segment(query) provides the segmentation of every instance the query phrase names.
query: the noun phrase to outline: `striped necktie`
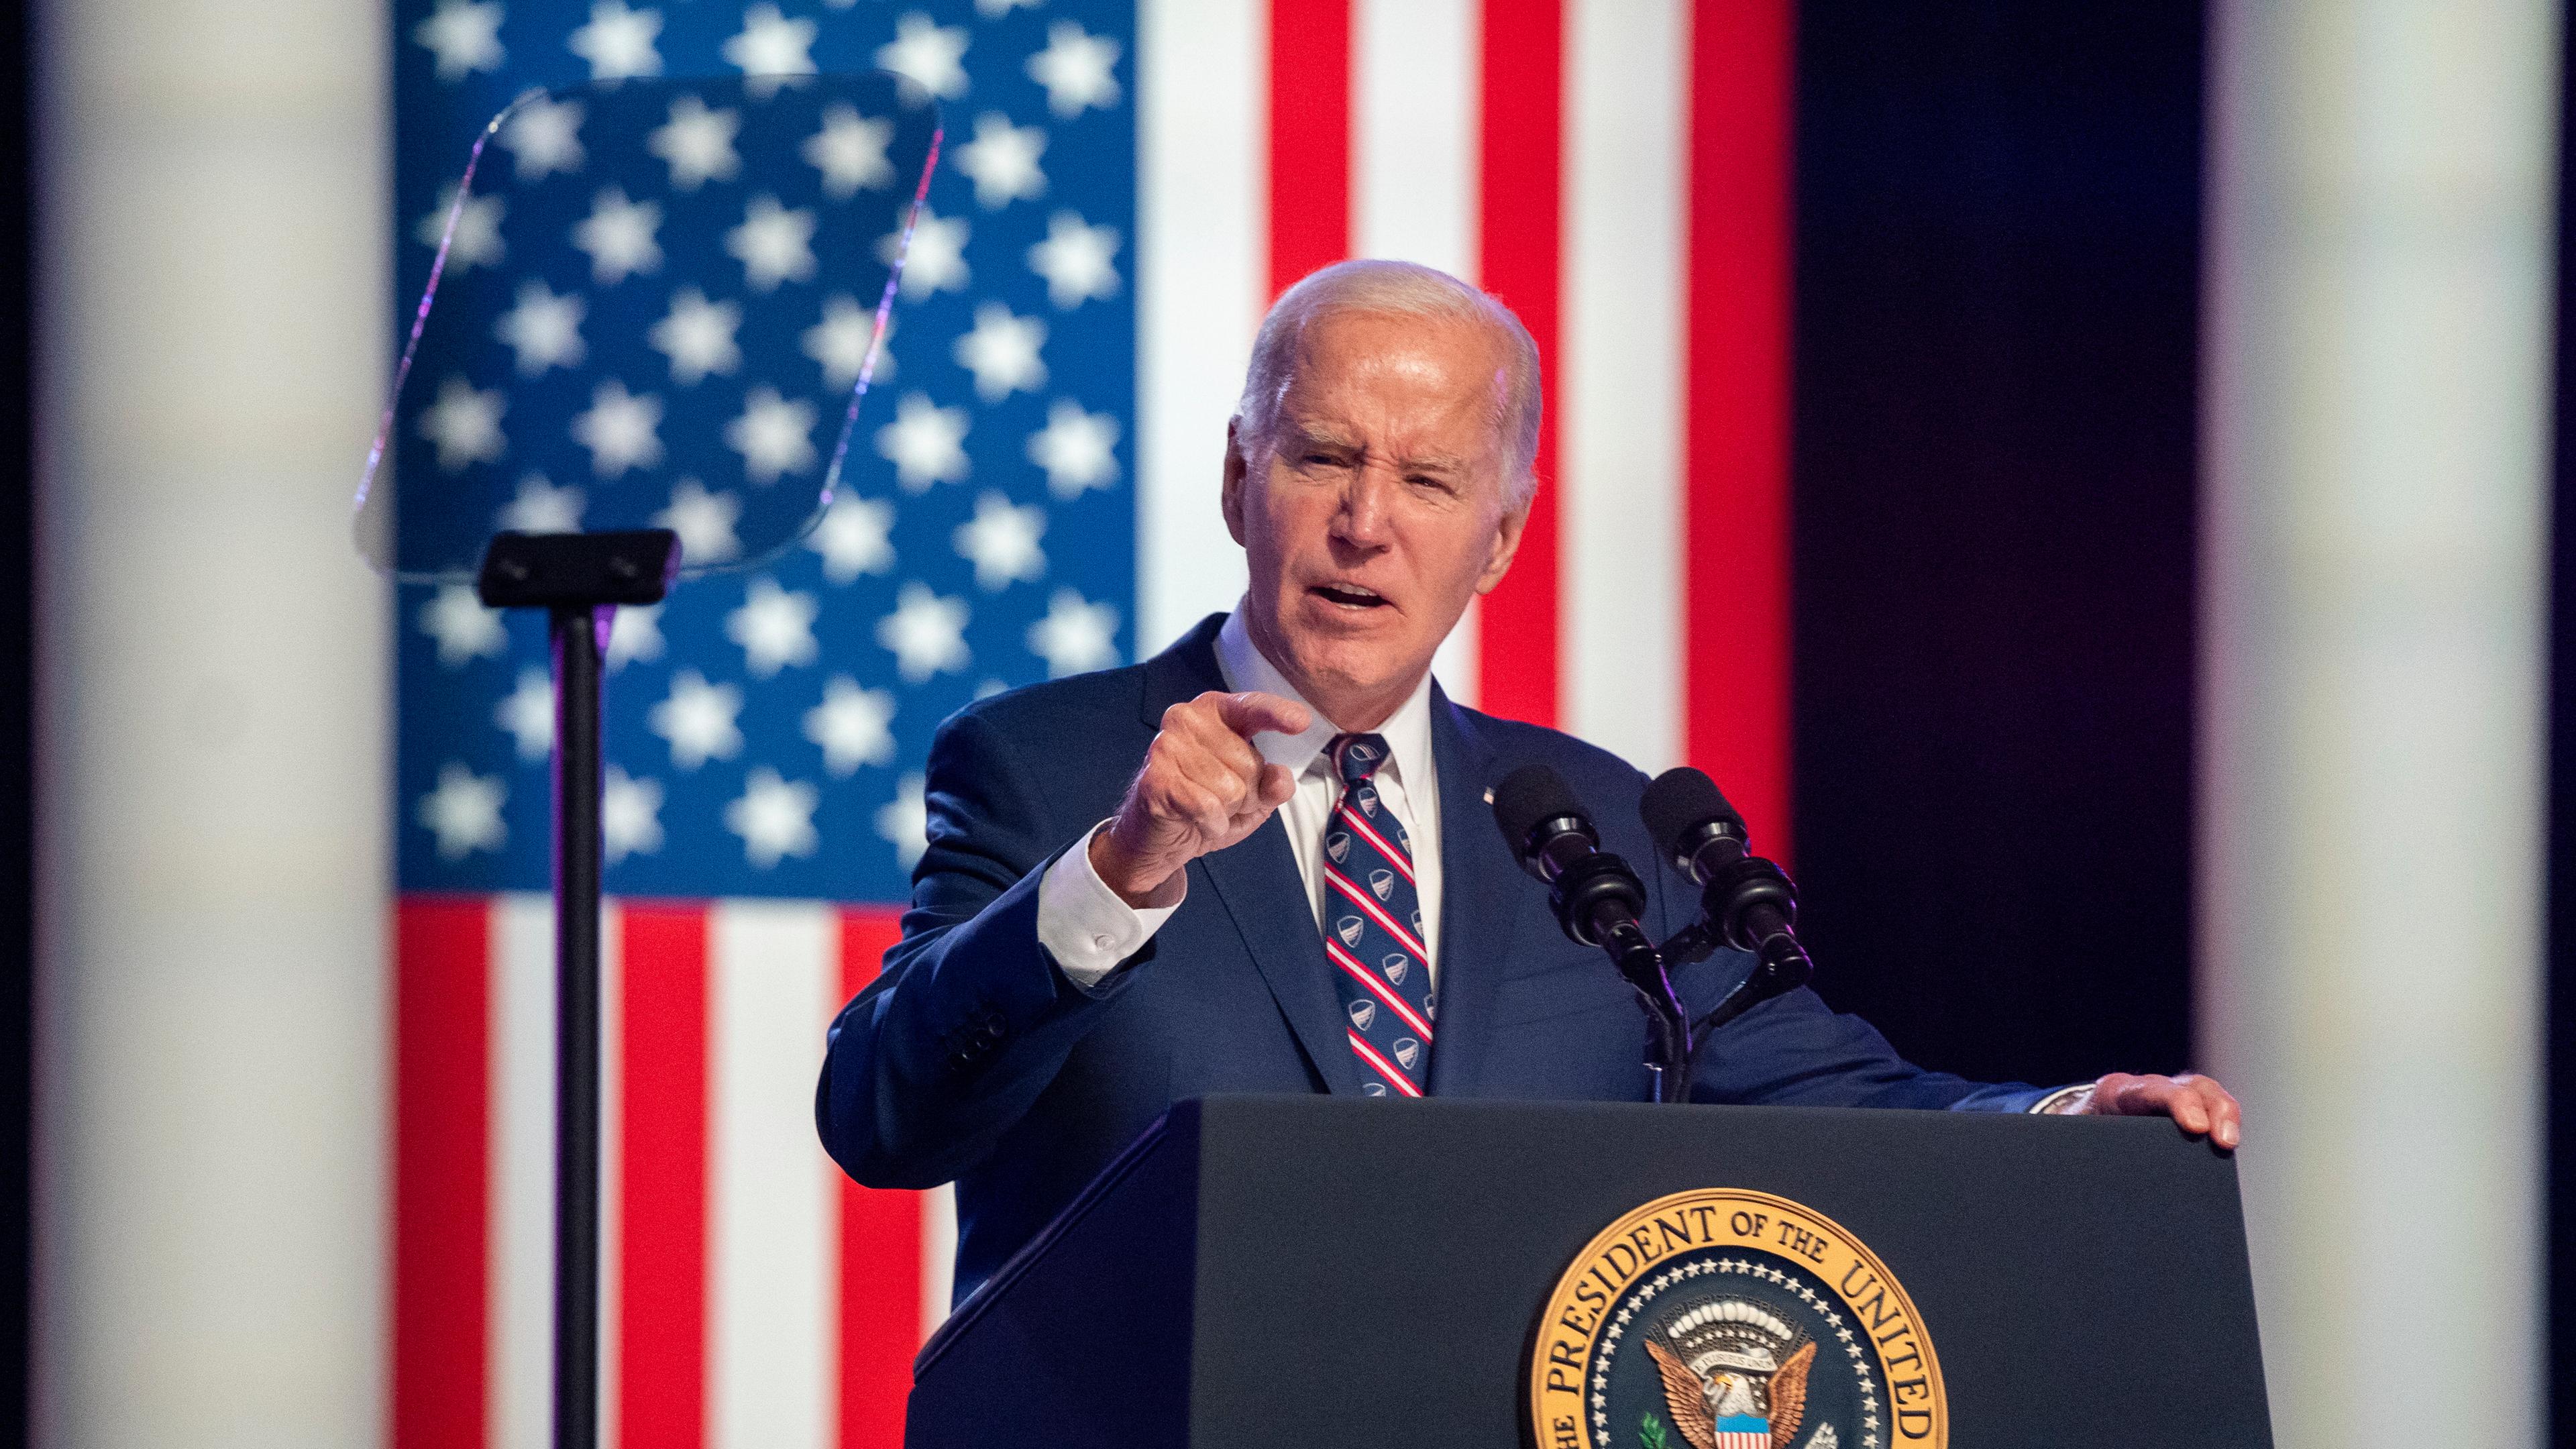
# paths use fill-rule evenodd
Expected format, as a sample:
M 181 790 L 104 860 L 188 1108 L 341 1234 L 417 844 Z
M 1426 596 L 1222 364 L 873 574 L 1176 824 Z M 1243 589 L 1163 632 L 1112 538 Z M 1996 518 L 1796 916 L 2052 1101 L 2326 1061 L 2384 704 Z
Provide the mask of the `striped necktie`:
M 1350 1045 L 1363 1067 L 1363 1091 L 1369 1096 L 1421 1096 L 1428 1073 L 1436 1008 L 1407 833 L 1380 799 L 1371 778 L 1389 755 L 1385 739 L 1373 733 L 1335 736 L 1326 748 L 1343 786 L 1324 830 L 1325 949 L 1334 967 Z

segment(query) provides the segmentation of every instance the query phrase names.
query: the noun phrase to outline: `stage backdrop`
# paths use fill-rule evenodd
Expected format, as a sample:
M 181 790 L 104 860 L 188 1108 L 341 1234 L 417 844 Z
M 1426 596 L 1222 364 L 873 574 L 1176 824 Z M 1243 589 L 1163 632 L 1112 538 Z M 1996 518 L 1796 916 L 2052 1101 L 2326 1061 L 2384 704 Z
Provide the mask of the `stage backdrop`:
M 1788 846 L 1785 538 L 1788 5 L 1629 0 L 1206 0 L 638 5 L 622 0 L 400 0 L 396 7 L 396 306 L 416 297 L 474 131 L 522 89 L 623 76 L 891 68 L 942 98 L 950 145 L 911 250 L 904 307 L 842 498 L 808 547 L 752 575 L 685 582 L 665 606 L 619 617 L 608 674 L 608 1134 L 605 1413 L 612 1440 L 631 1446 L 894 1444 L 912 1348 L 945 1311 L 951 1215 L 940 1195 L 873 1194 L 839 1180 L 812 1138 L 809 1098 L 829 1013 L 875 971 L 922 840 L 922 761 L 939 720 L 981 693 L 1138 658 L 1236 597 L 1243 573 L 1215 506 L 1224 429 L 1257 315 L 1280 286 L 1345 254 L 1410 257 L 1481 282 L 1518 310 L 1539 339 L 1552 391 L 1538 508 L 1519 565 L 1441 660 L 1453 696 L 1586 735 L 1652 770 L 1687 759 L 1715 771 L 1775 851 Z M 539 1445 L 546 1437 L 551 1005 L 546 914 L 549 696 L 540 621 L 490 615 L 463 589 L 405 588 L 397 601 L 399 861 L 392 1429 L 404 1446 Z M 840 366 L 856 301 L 829 275 L 748 298 L 739 278 L 642 272 L 584 297 L 583 329 L 647 329 L 691 286 L 716 302 L 803 310 L 819 377 Z M 675 367 L 615 378 L 650 434 L 676 391 L 714 391 L 730 407 L 764 379 Z M 576 427 L 477 399 L 477 450 Z M 683 519 L 693 551 L 722 547 L 734 477 L 703 480 L 715 504 Z M 531 502 L 558 510 L 599 479 L 535 482 Z M 533 365 L 583 368 L 595 349 L 546 348 Z M 471 218 L 449 266 L 477 264 Z

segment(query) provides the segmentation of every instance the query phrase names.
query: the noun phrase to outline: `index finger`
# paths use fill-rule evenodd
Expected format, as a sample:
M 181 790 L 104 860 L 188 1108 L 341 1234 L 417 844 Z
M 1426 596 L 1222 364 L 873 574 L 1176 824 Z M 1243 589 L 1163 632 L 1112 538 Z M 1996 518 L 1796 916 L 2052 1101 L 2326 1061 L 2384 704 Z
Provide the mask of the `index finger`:
M 1230 730 L 1247 739 L 1256 733 L 1273 732 L 1300 734 L 1310 727 L 1313 718 L 1305 706 L 1279 696 L 1257 691 L 1249 691 L 1225 697 L 1219 708 L 1220 718 Z

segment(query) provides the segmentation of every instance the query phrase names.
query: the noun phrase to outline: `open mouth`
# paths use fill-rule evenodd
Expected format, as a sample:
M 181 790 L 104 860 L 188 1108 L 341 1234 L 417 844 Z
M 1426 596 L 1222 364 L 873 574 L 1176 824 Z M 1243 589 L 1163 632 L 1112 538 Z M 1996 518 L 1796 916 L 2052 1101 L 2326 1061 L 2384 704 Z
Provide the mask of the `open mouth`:
M 1309 591 L 1333 604 L 1348 608 L 1361 609 L 1387 606 L 1389 601 L 1379 594 L 1358 585 L 1334 583 L 1313 585 Z

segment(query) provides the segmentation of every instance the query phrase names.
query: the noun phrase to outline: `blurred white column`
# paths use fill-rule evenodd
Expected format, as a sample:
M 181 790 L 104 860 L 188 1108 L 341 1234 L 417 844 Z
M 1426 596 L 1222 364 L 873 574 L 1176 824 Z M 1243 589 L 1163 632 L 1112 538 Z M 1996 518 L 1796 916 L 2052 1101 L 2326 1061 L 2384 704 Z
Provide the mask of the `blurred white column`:
M 2241 1156 L 2275 1422 L 2283 1448 L 2539 1443 L 2540 1091 L 2537 1042 L 2545 495 L 2559 13 L 2547 0 L 2230 0 L 2214 7 L 2205 434 L 2202 1026 L 2214 1066 L 2247 1102 L 2249 1127 Z
M 36 1443 L 138 1449 L 365 1445 L 381 1438 L 385 1303 L 387 595 L 350 553 L 345 505 L 378 410 L 387 355 L 386 6 L 379 0 L 58 0 L 46 6 L 36 63 L 45 85 L 41 154 L 40 907 Z

